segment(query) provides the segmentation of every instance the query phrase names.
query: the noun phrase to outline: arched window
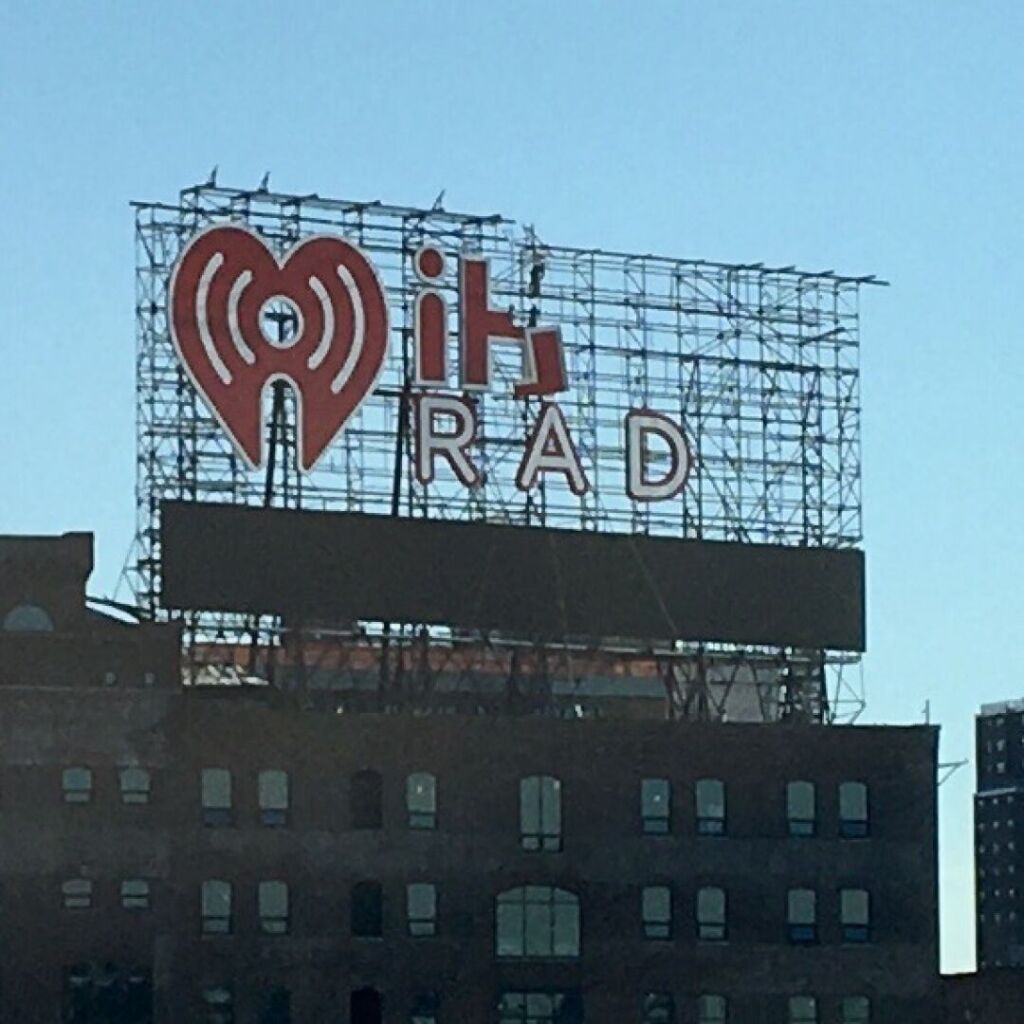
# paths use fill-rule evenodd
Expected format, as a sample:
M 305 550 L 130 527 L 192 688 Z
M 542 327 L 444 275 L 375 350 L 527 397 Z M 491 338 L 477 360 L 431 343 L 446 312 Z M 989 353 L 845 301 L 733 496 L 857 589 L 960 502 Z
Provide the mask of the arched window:
M 580 911 L 578 897 L 570 891 L 546 886 L 526 886 L 506 891 L 498 895 L 496 902 L 496 953 L 499 957 L 518 958 L 541 957 L 578 957 L 580 953 Z
M 206 934 L 227 934 L 231 933 L 232 889 L 230 882 L 219 880 L 207 880 L 202 883 L 201 892 L 201 931 Z
M 848 943 L 864 943 L 870 940 L 870 898 L 867 890 L 856 888 L 843 888 L 840 893 L 840 908 L 842 939 Z
M 151 785 L 149 772 L 145 769 L 138 767 L 127 767 L 120 770 L 119 775 L 121 798 L 123 804 L 145 804 L 149 802 Z
M 380 883 L 375 881 L 362 881 L 352 886 L 351 893 L 350 919 L 352 936 L 368 938 L 381 938 L 383 921 L 382 888 Z
M 437 1024 L 440 1001 L 439 995 L 433 991 L 420 992 L 414 997 L 411 1014 L 410 1024 Z
M 67 909 L 88 909 L 92 906 L 93 883 L 90 879 L 77 878 L 65 881 L 62 885 L 63 906 Z
M 350 815 L 352 829 L 379 829 L 382 825 L 382 779 L 380 774 L 372 770 L 364 770 L 352 775 L 350 782 Z
M 670 939 L 672 935 L 672 898 L 671 889 L 667 886 L 647 886 L 642 889 L 641 902 L 642 920 L 644 935 L 646 939 Z
M 725 891 L 719 887 L 704 887 L 698 890 L 696 902 L 696 909 L 698 940 L 703 941 L 724 941 L 727 937 L 727 908 Z
M 54 623 L 48 612 L 40 606 L 28 603 L 24 603 L 16 606 L 5 615 L 2 625 L 3 631 L 16 632 L 54 632 Z
M 283 826 L 287 824 L 289 804 L 289 784 L 287 771 L 273 769 L 267 769 L 259 772 L 258 779 L 258 793 L 261 823 L 267 826 Z
M 371 987 L 365 987 L 350 992 L 350 1024 L 382 1024 L 382 1002 L 380 994 L 377 990 Z
M 727 1002 L 725 996 L 713 994 L 704 994 L 698 998 L 698 1024 L 726 1024 L 727 1018 Z
M 790 836 L 806 837 L 815 835 L 816 825 L 816 804 L 814 783 L 807 781 L 793 781 L 786 784 L 787 823 Z
M 520 782 L 520 832 L 522 849 L 529 850 L 559 851 L 562 847 L 561 781 L 553 776 L 542 775 L 523 778 Z
M 216 986 L 204 989 L 202 997 L 204 1006 L 204 1024 L 235 1024 L 233 991 L 225 986 Z
M 853 996 L 843 998 L 841 1005 L 841 1024 L 870 1024 L 870 1002 L 867 996 Z
M 717 779 L 700 779 L 695 786 L 696 819 L 697 833 L 703 835 L 723 835 L 726 830 L 726 804 L 724 783 Z
M 812 996 L 794 996 L 789 999 L 788 1024 L 818 1024 L 818 1011 L 816 998 Z
M 281 986 L 274 986 L 261 993 L 261 1006 L 258 1019 L 260 1024 L 290 1024 L 292 1019 L 291 1008 L 291 994 L 289 989 Z
M 790 942 L 803 944 L 817 942 L 816 893 L 810 889 L 789 889 L 787 896 L 787 923 L 788 937 Z
M 204 768 L 201 772 L 201 792 L 203 821 L 205 825 L 212 826 L 230 825 L 232 818 L 232 778 L 229 770 L 221 768 Z
M 265 934 L 286 934 L 289 929 L 289 894 L 288 885 L 281 881 L 261 881 L 258 887 L 258 907 L 261 929 Z
M 150 909 L 150 889 L 149 882 L 144 879 L 127 879 L 121 882 L 120 893 L 122 906 L 126 909 Z
M 642 1018 L 643 1024 L 674 1024 L 676 1019 L 674 999 L 671 993 L 648 993 L 643 1000 L 643 1013 Z
M 868 791 L 866 784 L 856 781 L 847 781 L 839 785 L 839 827 L 840 835 L 845 838 L 863 838 L 869 834 L 869 814 Z
M 409 775 L 406 780 L 406 802 L 409 827 L 413 829 L 435 829 L 437 824 L 437 783 L 434 775 L 426 772 L 418 772 Z
M 408 884 L 406 888 L 407 896 L 407 924 L 409 936 L 427 937 L 436 935 L 437 925 L 437 890 L 435 885 L 431 883 L 418 882 Z
M 668 834 L 671 830 L 671 789 L 669 780 L 664 778 L 643 778 L 641 785 L 641 803 L 642 831 L 647 834 Z
M 62 787 L 64 802 L 69 803 L 88 803 L 92 800 L 93 777 L 91 769 L 84 767 L 73 767 L 62 770 Z

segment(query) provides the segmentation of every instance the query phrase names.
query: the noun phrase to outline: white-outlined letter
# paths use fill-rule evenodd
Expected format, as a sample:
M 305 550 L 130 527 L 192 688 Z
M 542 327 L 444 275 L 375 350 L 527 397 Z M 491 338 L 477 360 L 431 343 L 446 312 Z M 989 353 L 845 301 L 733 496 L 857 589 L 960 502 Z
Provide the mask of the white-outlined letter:
M 517 473 L 516 482 L 519 489 L 526 491 L 534 486 L 540 473 L 555 472 L 563 474 L 571 491 L 578 496 L 582 496 L 591 488 L 570 435 L 562 411 L 556 403 L 543 403 L 535 425 L 527 440 L 523 457 Z
M 626 488 L 629 498 L 635 501 L 652 502 L 666 500 L 678 495 L 684 489 L 691 467 L 691 456 L 688 442 L 680 426 L 664 415 L 648 410 L 630 410 L 625 418 L 627 478 Z M 669 467 L 658 479 L 651 479 L 649 472 L 651 456 L 648 440 L 655 436 L 668 447 Z
M 481 475 L 465 450 L 476 440 L 476 415 L 472 404 L 458 397 L 427 393 L 415 397 L 414 402 L 416 459 L 415 460 L 415 476 L 420 483 L 429 485 L 434 479 L 435 456 L 440 456 L 446 460 L 461 483 L 470 488 L 481 484 Z M 453 429 L 440 430 L 442 417 L 453 422 Z

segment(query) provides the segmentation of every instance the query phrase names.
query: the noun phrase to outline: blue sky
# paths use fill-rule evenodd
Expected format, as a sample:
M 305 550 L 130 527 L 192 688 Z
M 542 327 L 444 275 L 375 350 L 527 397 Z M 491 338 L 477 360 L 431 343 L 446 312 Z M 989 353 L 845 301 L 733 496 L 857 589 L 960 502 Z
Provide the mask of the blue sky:
M 449 208 L 505 213 L 561 243 L 876 274 L 894 286 L 866 292 L 863 303 L 864 489 L 869 579 L 868 721 L 913 723 L 929 700 L 947 760 L 972 755 L 973 713 L 982 701 L 1021 695 L 1015 650 L 1022 637 L 1021 451 L 1024 348 L 1021 343 L 1023 74 L 1019 53 L 1024 7 L 1017 2 L 733 0 L 729 2 L 472 2 L 142 3 L 65 1 L 0 4 L 0 205 L 6 244 L 0 257 L 0 338 L 5 386 L 0 404 L 0 533 L 94 529 L 99 553 L 93 591 L 112 592 L 134 528 L 133 245 L 130 199 L 168 199 L 219 164 L 224 183 L 255 186 L 266 169 L 281 190 L 428 205 L 443 186 Z M 973 769 L 959 772 L 942 790 L 943 964 L 949 970 L 973 965 L 970 799 Z

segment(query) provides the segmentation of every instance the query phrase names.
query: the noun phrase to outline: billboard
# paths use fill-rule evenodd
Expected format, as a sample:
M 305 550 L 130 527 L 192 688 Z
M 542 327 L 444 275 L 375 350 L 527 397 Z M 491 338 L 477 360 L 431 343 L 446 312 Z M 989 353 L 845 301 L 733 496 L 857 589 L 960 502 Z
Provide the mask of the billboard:
M 859 293 L 873 278 L 556 245 L 502 216 L 207 185 L 185 189 L 175 202 L 137 204 L 138 532 L 130 579 L 139 603 L 157 617 L 171 613 L 162 602 L 161 508 L 164 502 L 203 502 L 255 508 L 357 513 L 400 518 L 793 549 L 856 551 L 861 543 Z M 193 629 L 231 630 L 230 613 L 196 610 Z M 862 605 L 859 570 L 848 597 Z M 838 648 L 857 649 L 848 630 Z M 252 625 L 237 619 L 239 636 Z
M 210 503 L 165 503 L 162 514 L 163 602 L 171 608 L 280 614 L 291 620 L 346 622 L 373 620 L 496 631 L 522 637 L 568 639 L 639 638 L 664 650 L 672 641 L 686 640 L 860 651 L 864 647 L 863 560 L 859 551 L 718 542 L 362 514 L 269 510 Z

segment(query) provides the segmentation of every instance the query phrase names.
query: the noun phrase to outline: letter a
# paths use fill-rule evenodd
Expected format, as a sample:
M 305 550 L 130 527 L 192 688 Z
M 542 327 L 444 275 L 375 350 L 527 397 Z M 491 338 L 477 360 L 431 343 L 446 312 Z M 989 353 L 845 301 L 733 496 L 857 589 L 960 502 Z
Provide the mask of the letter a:
M 536 423 L 527 441 L 523 457 L 516 478 L 517 488 L 526 491 L 533 487 L 540 473 L 549 472 L 558 472 L 563 474 L 571 491 L 579 497 L 591 489 L 570 436 L 560 407 L 553 403 L 543 403 Z

